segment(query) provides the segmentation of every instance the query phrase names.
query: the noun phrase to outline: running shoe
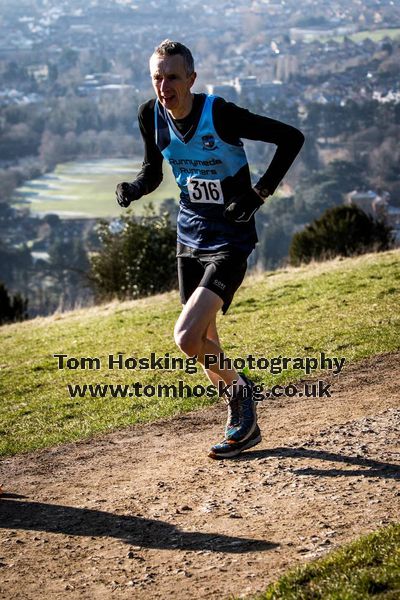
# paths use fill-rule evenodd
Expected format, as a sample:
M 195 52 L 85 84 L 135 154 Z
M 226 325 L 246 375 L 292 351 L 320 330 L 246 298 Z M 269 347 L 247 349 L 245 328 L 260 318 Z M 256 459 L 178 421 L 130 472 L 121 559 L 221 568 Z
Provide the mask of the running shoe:
M 231 429 L 226 436 L 227 439 L 236 442 L 243 442 L 252 436 L 257 427 L 257 421 L 256 404 L 253 397 L 253 388 L 255 384 L 243 374 L 241 374 L 242 379 L 245 381 L 246 385 L 242 386 L 236 397 L 238 401 L 240 422 L 237 426 Z
M 228 411 L 227 415 L 227 419 L 225 427 L 225 438 L 227 438 L 233 429 L 234 429 L 240 425 L 240 417 L 239 400 L 237 396 L 229 397 L 228 394 L 224 394 L 225 400 L 228 406 L 227 411 Z
M 215 459 L 232 458 L 238 455 L 245 450 L 250 448 L 260 443 L 261 441 L 261 433 L 257 424 L 256 427 L 251 435 L 244 441 L 235 441 L 231 439 L 225 439 L 211 448 L 208 457 Z

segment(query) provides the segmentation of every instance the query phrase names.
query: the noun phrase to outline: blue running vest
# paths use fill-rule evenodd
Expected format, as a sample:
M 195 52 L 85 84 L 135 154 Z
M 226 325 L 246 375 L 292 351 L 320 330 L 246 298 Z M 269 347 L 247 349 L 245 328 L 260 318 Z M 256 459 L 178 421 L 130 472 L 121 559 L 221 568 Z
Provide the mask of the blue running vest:
M 195 133 L 186 144 L 183 137 L 176 128 L 168 112 L 157 100 L 155 104 L 155 123 L 156 143 L 166 161 L 170 164 L 180 191 L 180 204 L 177 222 L 178 241 L 188 246 L 204 250 L 215 251 L 233 246 L 249 253 L 254 247 L 257 240 L 254 217 L 248 223 L 236 224 L 228 222 L 223 215 L 224 208 L 232 197 L 250 189 L 251 185 L 249 167 L 242 142 L 238 140 L 238 145 L 233 145 L 224 141 L 218 136 L 213 122 L 212 109 L 215 96 L 207 95 Z

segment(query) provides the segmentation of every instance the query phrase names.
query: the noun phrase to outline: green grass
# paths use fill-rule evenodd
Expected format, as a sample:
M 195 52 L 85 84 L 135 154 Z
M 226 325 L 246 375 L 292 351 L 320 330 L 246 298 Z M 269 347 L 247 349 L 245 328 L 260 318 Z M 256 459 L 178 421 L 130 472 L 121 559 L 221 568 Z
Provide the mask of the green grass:
M 275 583 L 269 586 L 264 594 L 257 596 L 257 600 L 365 600 L 369 599 L 390 600 L 398 600 L 400 596 L 400 524 L 393 524 L 357 540 L 330 554 L 326 557 L 300 567 L 284 575 Z
M 173 341 L 173 327 L 181 309 L 177 291 L 157 297 L 122 303 L 117 302 L 98 307 L 1 327 L 0 332 L 0 454 L 7 455 L 89 437 L 101 432 L 166 417 L 211 404 L 215 400 L 204 395 L 197 398 L 165 398 L 147 397 L 88 399 L 70 398 L 65 385 L 69 384 L 129 384 L 134 382 L 171 385 L 180 379 L 190 386 L 209 384 L 200 366 L 195 374 L 188 374 L 183 371 L 143 370 L 109 370 L 106 365 L 108 354 L 124 353 L 125 357 L 149 357 L 152 352 L 162 357 L 168 352 L 175 357 L 183 357 Z M 236 296 L 228 314 L 218 317 L 220 335 L 227 355 L 233 358 L 244 357 L 250 354 L 257 357 L 295 356 L 317 356 L 322 350 L 330 356 L 345 357 L 346 361 L 356 361 L 366 357 L 399 349 L 400 331 L 400 250 L 283 270 L 247 278 Z M 54 357 L 56 353 L 76 357 L 99 357 L 103 363 L 100 370 L 60 370 Z M 274 376 L 267 371 L 251 371 L 252 379 L 266 386 L 293 381 L 305 375 L 303 371 L 290 369 Z
M 356 33 L 350 34 L 346 37 L 357 43 L 364 41 L 365 39 L 369 39 L 375 42 L 378 42 L 387 37 L 394 39 L 400 38 L 400 28 L 386 28 L 370 31 L 360 31 Z M 329 38 L 340 43 L 343 43 L 345 36 L 341 35 L 342 36 L 326 37 L 321 37 L 321 41 L 327 41 Z
M 111 217 L 119 216 L 123 210 L 117 205 L 115 198 L 115 189 L 117 184 L 122 181 L 132 181 L 141 167 L 141 163 L 137 160 L 110 160 L 78 161 L 58 165 L 54 172 L 37 179 L 28 182 L 22 187 L 17 189 L 17 198 L 29 201 L 31 210 L 33 214 L 55 213 L 65 218 L 72 217 Z M 157 190 L 135 203 L 135 214 L 143 214 L 144 206 L 149 200 L 153 200 L 155 206 L 165 198 L 179 198 L 179 191 L 170 168 L 164 168 L 164 180 Z

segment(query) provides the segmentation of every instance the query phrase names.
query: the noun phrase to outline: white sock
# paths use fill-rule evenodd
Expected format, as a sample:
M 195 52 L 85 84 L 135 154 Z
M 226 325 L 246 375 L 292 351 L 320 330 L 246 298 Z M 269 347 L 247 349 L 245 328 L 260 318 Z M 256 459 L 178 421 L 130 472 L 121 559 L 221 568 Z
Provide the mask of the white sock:
M 241 385 L 242 386 L 246 386 L 247 384 L 242 378 L 242 377 L 238 376 L 240 377 L 236 380 L 236 383 L 231 385 L 228 389 L 229 398 L 233 396 L 235 392 L 237 393 Z

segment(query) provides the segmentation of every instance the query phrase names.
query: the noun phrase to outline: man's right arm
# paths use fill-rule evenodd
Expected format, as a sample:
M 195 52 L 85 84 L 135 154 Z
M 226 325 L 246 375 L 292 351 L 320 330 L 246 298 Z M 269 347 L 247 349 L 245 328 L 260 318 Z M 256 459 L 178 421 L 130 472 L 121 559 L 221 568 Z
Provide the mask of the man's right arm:
M 154 99 L 140 106 L 138 113 L 139 128 L 144 142 L 144 158 L 140 172 L 132 183 L 125 183 L 118 184 L 116 192 L 117 196 L 117 200 L 120 205 L 126 207 L 132 202 L 153 191 L 159 186 L 163 179 L 162 168 L 163 157 L 155 142 L 154 107 Z
M 142 168 L 135 179 L 135 184 L 138 185 L 142 195 L 148 194 L 155 190 L 160 184 L 163 178 L 162 167 L 163 157 L 155 141 L 154 104 L 154 100 L 144 103 L 139 107 L 138 118 L 139 126 L 144 144 L 144 159 L 142 164 Z

